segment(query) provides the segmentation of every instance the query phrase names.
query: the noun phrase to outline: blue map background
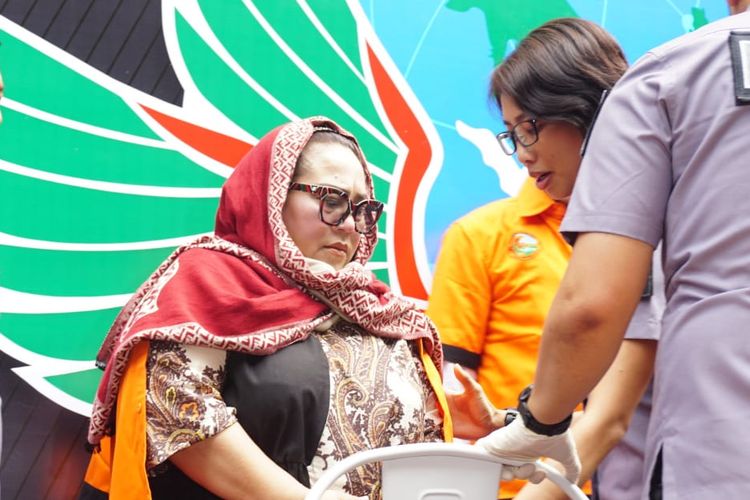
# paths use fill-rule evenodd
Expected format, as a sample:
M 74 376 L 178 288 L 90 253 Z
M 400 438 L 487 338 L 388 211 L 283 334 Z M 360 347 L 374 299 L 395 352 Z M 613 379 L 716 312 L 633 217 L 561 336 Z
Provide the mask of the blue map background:
M 724 0 L 638 0 L 618 1 L 598 0 L 484 0 L 423 0 L 406 2 L 397 0 L 361 0 L 361 4 L 380 39 L 431 118 L 441 138 L 444 149 L 444 163 L 429 196 L 424 224 L 427 250 L 430 266 L 434 265 L 443 232 L 453 220 L 490 201 L 508 196 L 501 188 L 497 172 L 486 165 L 478 148 L 456 132 L 458 119 L 474 128 L 485 128 L 497 133 L 502 126 L 499 112 L 488 97 L 488 80 L 497 59 L 512 51 L 518 39 L 528 32 L 525 25 L 535 26 L 547 19 L 573 14 L 599 23 L 611 32 L 623 47 L 630 63 L 655 46 L 711 21 L 728 15 L 728 9 Z M 502 47 L 493 47 L 500 56 L 494 56 L 487 23 L 493 21 L 492 35 L 508 42 Z M 519 10 L 519 15 L 509 15 L 513 9 Z

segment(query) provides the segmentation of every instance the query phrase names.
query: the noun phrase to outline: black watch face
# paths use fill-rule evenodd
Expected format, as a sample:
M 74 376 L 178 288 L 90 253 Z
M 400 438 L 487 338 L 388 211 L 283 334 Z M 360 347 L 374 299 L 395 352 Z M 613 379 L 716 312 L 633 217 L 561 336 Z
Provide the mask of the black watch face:
M 519 415 L 518 411 L 512 409 L 508 409 L 507 408 L 506 413 L 504 420 L 504 426 L 506 427 L 512 423 L 518 416 Z
M 532 388 L 533 390 L 533 385 L 529 385 L 523 389 L 519 396 L 519 402 L 527 402 L 531 394 Z

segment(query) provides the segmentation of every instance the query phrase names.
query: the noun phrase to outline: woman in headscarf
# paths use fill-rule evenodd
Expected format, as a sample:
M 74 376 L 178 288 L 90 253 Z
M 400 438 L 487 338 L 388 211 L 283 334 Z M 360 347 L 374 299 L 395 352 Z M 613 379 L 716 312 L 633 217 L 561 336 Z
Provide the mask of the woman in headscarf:
M 365 267 L 377 240 L 377 222 L 384 205 L 374 199 L 372 178 L 355 138 L 326 118 L 313 118 L 281 126 L 266 135 L 240 163 L 224 185 L 214 234 L 175 251 L 135 294 L 114 322 L 97 358 L 105 373 L 95 399 L 88 440 L 95 447 L 82 496 L 92 498 L 121 497 L 199 497 L 302 499 L 313 482 L 334 463 L 361 450 L 390 445 L 451 439 L 451 428 L 440 386 L 441 349 L 433 323 L 410 302 L 394 294 Z M 380 468 L 374 465 L 357 468 L 337 484 L 340 490 L 356 496 L 379 497 Z M 329 498 L 351 498 L 341 492 Z

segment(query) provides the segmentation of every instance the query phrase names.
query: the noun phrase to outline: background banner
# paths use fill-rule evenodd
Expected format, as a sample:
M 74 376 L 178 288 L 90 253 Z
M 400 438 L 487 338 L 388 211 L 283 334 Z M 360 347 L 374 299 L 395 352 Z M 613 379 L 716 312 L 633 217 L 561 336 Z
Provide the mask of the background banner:
M 0 396 L 3 402 L 3 447 L 0 475 L 3 498 L 69 498 L 76 495 L 87 458 L 84 448 L 86 419 L 100 374 L 92 361 L 114 316 L 141 282 L 177 246 L 211 231 L 221 185 L 241 156 L 268 130 L 286 121 L 323 113 L 357 135 L 374 172 L 376 195 L 387 204 L 378 229 L 380 241 L 369 267 L 393 288 L 422 303 L 426 300 L 442 233 L 452 221 L 480 205 L 515 193 L 527 173 L 500 149 L 493 135 L 502 128 L 500 115 L 488 98 L 488 74 L 530 30 L 552 17 L 579 16 L 600 23 L 621 42 L 631 63 L 650 48 L 728 13 L 721 0 L 632 0 L 624 3 L 595 0 L 360 0 L 36 0 L 0 1 L 0 67 L 5 83 L 0 132 Z

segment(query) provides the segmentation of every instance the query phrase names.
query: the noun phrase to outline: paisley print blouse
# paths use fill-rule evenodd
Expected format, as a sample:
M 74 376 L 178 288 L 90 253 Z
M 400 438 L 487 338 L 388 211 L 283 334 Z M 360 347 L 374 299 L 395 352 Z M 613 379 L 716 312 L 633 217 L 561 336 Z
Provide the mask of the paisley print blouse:
M 314 458 L 307 466 L 311 484 L 337 461 L 356 452 L 377 447 L 419 442 L 442 441 L 442 422 L 435 395 L 428 381 L 414 343 L 403 340 L 386 339 L 369 335 L 357 326 L 342 320 L 324 331 L 315 333 L 328 364 L 330 388 L 327 417 Z M 147 464 L 151 474 L 158 474 L 172 454 L 190 445 L 220 432 L 238 420 L 235 409 L 225 404 L 221 392 L 226 376 L 226 352 L 167 342 L 152 342 L 147 365 L 148 376 L 147 405 Z M 339 479 L 336 487 L 356 496 L 380 497 L 380 474 L 378 465 L 372 464 L 358 468 Z

